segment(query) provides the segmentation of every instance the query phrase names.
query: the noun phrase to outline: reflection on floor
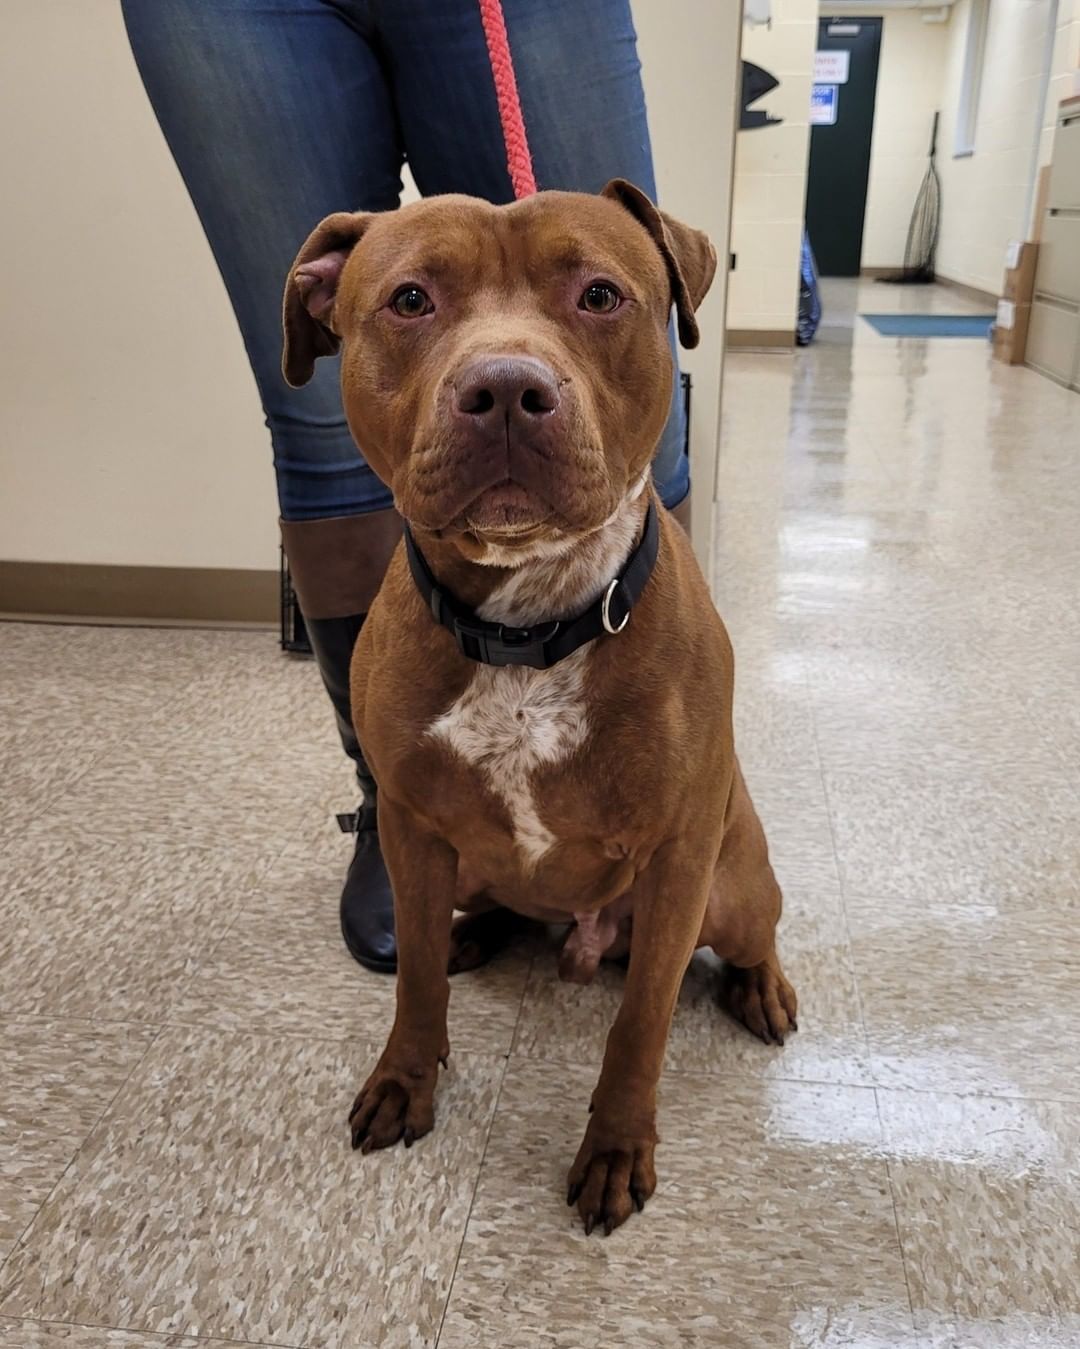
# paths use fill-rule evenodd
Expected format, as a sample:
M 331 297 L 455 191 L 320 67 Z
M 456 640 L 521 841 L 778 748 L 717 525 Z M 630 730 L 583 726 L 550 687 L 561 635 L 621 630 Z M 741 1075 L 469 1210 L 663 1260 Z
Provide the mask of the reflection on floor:
M 623 975 L 613 968 L 586 990 L 557 983 L 552 950 L 539 941 L 453 986 L 451 1068 L 442 1081 L 438 1130 L 412 1150 L 363 1158 L 348 1151 L 343 1113 L 392 1016 L 392 982 L 359 971 L 340 946 L 334 903 L 346 849 L 328 815 L 349 793 L 313 668 L 278 656 L 269 635 L 15 626 L 0 628 L 4 858 L 0 881 L 0 1342 L 4 1349 L 218 1349 L 238 1343 L 340 1349 L 414 1345 L 573 1348 L 581 1345 L 1008 1349 L 1080 1345 L 1080 1038 L 1077 1034 L 1080 890 L 1080 616 L 1080 399 L 1027 371 L 993 365 L 981 342 L 886 340 L 850 317 L 861 309 L 970 311 L 950 292 L 828 285 L 822 341 L 793 357 L 737 355 L 728 362 L 718 550 L 719 600 L 736 644 L 741 752 L 788 896 L 781 949 L 802 1001 L 799 1032 L 782 1051 L 757 1044 L 716 1012 L 709 966 L 692 966 L 678 1013 L 663 1090 L 660 1191 L 643 1216 L 609 1239 L 585 1239 L 560 1194 Z

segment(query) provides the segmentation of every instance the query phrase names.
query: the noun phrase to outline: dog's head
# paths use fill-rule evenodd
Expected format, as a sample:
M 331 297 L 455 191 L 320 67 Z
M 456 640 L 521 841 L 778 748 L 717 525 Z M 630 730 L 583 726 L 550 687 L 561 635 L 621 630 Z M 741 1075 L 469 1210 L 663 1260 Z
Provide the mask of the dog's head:
M 453 539 L 467 556 L 528 557 L 540 544 L 571 540 L 600 527 L 643 482 L 669 411 L 673 373 L 666 329 L 674 302 L 682 344 L 693 347 L 699 338 L 694 314 L 715 273 L 715 253 L 706 236 L 668 217 L 632 184 L 616 179 L 598 196 L 547 191 L 504 207 L 461 196 L 435 197 L 387 214 L 338 213 L 321 222 L 305 243 L 289 274 L 284 298 L 284 376 L 293 387 L 310 380 L 316 358 L 342 350 L 342 394 L 349 426 L 372 469 L 391 487 L 401 514 L 415 526 Z

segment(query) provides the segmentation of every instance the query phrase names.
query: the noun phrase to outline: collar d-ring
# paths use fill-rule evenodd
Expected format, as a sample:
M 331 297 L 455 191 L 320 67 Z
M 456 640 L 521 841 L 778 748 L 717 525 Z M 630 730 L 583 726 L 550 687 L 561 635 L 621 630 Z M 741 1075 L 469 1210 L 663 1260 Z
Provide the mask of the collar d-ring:
M 610 583 L 603 597 L 601 608 L 601 619 L 604 630 L 611 635 L 617 635 L 625 628 L 630 618 L 630 609 L 628 608 L 618 626 L 612 626 L 610 612 L 610 606 L 612 598 L 621 581 L 621 577 L 616 577 Z

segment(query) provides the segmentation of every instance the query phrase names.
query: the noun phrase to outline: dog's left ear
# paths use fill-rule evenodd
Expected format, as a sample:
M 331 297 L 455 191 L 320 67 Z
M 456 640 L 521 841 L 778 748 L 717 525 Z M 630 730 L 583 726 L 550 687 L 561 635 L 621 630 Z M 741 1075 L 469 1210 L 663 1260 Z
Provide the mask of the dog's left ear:
M 326 217 L 308 237 L 290 269 L 286 284 L 283 305 L 283 349 L 282 370 L 287 383 L 298 388 L 310 381 L 317 357 L 336 354 L 342 340 L 333 325 L 333 312 L 341 275 L 352 251 L 366 230 L 371 218 L 369 213 L 339 212 Z
M 699 332 L 695 312 L 707 293 L 715 274 L 717 262 L 716 251 L 705 233 L 683 224 L 658 208 L 642 190 L 625 179 L 612 179 L 600 194 L 620 203 L 646 228 L 663 257 L 669 273 L 673 301 L 676 307 L 679 337 L 683 347 L 692 348 L 699 344 Z

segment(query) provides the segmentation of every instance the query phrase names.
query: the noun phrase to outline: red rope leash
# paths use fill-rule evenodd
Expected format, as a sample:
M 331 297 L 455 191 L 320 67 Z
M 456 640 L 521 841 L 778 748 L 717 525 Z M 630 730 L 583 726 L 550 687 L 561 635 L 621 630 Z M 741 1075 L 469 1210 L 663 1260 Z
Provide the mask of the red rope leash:
M 537 189 L 512 60 L 505 21 L 500 0 L 479 0 L 479 4 L 498 103 L 499 114 L 506 152 L 508 169 L 516 200 L 535 193 Z

